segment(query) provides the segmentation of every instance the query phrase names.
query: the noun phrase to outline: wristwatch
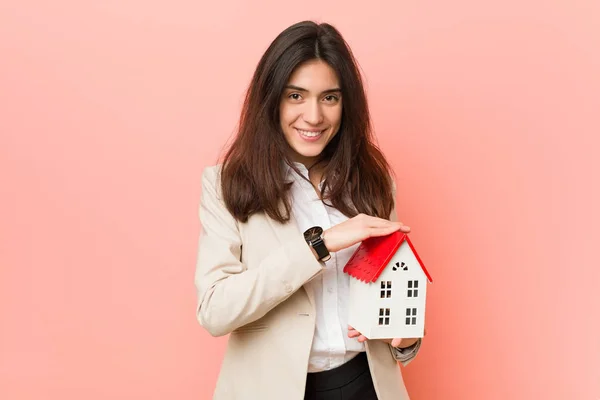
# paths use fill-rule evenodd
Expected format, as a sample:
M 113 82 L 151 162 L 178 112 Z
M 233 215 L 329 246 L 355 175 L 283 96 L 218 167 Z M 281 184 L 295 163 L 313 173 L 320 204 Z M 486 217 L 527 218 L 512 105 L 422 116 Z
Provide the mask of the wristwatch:
M 331 256 L 329 252 L 324 243 L 323 236 L 323 230 L 320 226 L 315 226 L 308 229 L 304 232 L 304 237 L 307 243 L 315 250 L 320 261 L 324 262 L 330 260 Z

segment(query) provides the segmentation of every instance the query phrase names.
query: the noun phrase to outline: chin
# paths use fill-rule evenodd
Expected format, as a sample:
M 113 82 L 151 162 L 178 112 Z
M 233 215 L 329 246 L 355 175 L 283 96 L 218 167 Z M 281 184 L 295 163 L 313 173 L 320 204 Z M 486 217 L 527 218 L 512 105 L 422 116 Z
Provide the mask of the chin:
M 313 158 L 319 156 L 322 152 L 323 149 L 320 149 L 312 151 L 298 151 L 296 148 L 295 151 L 299 156 L 306 158 Z

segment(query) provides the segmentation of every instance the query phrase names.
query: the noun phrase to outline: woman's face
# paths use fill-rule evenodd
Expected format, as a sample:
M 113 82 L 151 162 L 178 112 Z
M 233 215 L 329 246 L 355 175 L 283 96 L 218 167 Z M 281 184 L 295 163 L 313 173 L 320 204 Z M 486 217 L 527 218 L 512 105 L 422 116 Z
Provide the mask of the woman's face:
M 299 162 L 309 167 L 316 161 L 319 155 L 337 133 L 341 123 L 342 107 L 341 88 L 335 71 L 327 64 L 320 60 L 313 60 L 302 64 L 296 68 L 290 77 L 283 94 L 280 105 L 280 124 L 290 148 L 290 156 L 293 161 Z

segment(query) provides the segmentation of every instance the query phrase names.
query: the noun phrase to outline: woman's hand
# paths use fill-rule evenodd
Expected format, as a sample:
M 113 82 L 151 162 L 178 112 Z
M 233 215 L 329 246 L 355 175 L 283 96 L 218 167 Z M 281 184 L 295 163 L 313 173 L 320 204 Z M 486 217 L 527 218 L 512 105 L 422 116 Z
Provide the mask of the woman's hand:
M 325 245 L 330 252 L 335 252 L 349 247 L 370 237 L 383 236 L 387 235 L 399 230 L 405 233 L 410 232 L 410 227 L 403 225 L 402 222 L 392 222 L 384 219 L 363 214 L 360 214 L 328 229 L 323 232 L 323 237 Z
M 403 348 L 411 346 L 418 341 L 418 338 L 395 338 L 393 339 L 378 339 L 383 341 L 392 345 L 392 347 L 398 347 L 402 344 Z M 364 342 L 369 339 L 363 335 L 355 329 L 348 324 L 348 337 L 352 338 L 357 337 L 359 342 Z M 424 335 L 426 334 L 426 330 L 424 328 Z

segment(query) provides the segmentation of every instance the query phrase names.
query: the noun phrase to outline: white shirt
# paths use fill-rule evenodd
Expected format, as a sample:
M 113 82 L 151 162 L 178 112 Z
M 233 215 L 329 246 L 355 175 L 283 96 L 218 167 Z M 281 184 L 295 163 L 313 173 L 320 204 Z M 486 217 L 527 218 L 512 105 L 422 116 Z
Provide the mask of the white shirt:
M 337 252 L 331 252 L 331 258 L 326 262 L 324 271 L 305 285 L 314 293 L 316 309 L 316 328 L 309 360 L 308 372 L 314 372 L 332 369 L 341 365 L 348 361 L 365 349 L 364 343 L 358 342 L 356 338 L 348 338 L 348 322 L 349 276 L 342 271 L 344 267 L 360 244 L 359 243 Z M 326 230 L 349 219 L 336 209 L 326 206 L 319 198 L 311 183 L 303 179 L 290 167 L 286 165 L 287 175 L 286 181 L 293 181 L 291 192 L 292 213 L 298 225 L 299 231 L 303 232 L 312 226 L 320 226 Z M 294 163 L 307 179 L 309 178 L 307 167 L 300 163 Z M 322 181 L 319 185 L 320 192 L 322 187 Z
M 348 338 L 348 320 L 349 276 L 342 271 L 344 267 L 360 244 L 360 242 L 345 249 L 335 252 L 331 252 L 331 258 L 326 262 L 324 271 L 305 285 L 314 295 L 316 310 L 316 326 L 309 359 L 308 372 L 317 372 L 335 368 L 350 360 L 365 349 L 364 343 L 358 342 L 357 338 Z M 292 213 L 297 223 L 300 232 L 306 231 L 309 227 L 320 226 L 326 230 L 345 221 L 349 218 L 336 209 L 325 205 L 319 198 L 310 181 L 304 180 L 289 165 L 283 164 L 287 182 L 292 181 L 291 194 Z M 420 344 L 420 340 L 416 344 L 406 349 L 396 349 L 395 358 L 402 362 L 407 362 L 415 356 Z M 308 169 L 302 164 L 294 162 L 295 166 L 309 179 Z M 322 192 L 322 180 L 319 185 L 319 191 Z

